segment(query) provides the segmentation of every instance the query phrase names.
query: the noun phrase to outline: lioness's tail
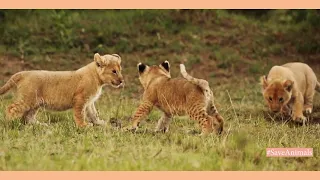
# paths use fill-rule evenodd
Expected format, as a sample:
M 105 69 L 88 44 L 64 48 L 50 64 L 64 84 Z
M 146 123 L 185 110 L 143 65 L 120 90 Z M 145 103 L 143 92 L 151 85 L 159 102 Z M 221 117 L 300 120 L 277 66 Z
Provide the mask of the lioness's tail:
M 209 84 L 206 80 L 195 78 L 188 74 L 186 71 L 184 64 L 180 64 L 180 71 L 183 77 L 187 80 L 199 86 L 201 89 L 206 90 L 210 89 Z
M 6 84 L 1 87 L 0 88 L 0 95 L 4 94 L 5 93 L 11 89 L 13 87 L 20 81 L 22 76 L 21 77 L 21 73 L 17 73 L 13 75 L 6 83 Z
M 317 80 L 316 89 L 315 87 L 316 91 L 320 92 L 320 84 Z

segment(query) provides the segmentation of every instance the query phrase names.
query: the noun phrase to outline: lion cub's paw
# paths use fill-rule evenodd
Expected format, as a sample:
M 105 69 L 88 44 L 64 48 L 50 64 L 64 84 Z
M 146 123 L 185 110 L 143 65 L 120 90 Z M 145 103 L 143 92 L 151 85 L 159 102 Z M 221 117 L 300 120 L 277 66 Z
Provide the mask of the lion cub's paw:
M 305 109 L 306 114 L 310 115 L 312 113 L 312 109 L 313 108 L 309 107 Z
M 138 127 L 128 126 L 121 129 L 124 131 L 127 132 L 136 132 L 138 129 Z
M 94 122 L 93 125 L 104 126 L 106 125 L 106 122 L 103 120 L 98 120 Z
M 86 127 L 90 124 L 93 124 L 91 123 L 88 124 L 87 122 L 83 122 L 81 123 L 77 123 L 77 127 L 82 128 Z
M 166 133 L 170 130 L 167 128 L 157 128 L 153 131 L 156 133 Z
M 305 116 L 299 116 L 301 117 L 294 116 L 293 119 L 294 121 L 300 123 L 305 124 L 305 123 L 307 119 Z
M 48 127 L 48 124 L 46 123 L 42 123 L 38 121 L 36 121 L 32 124 L 41 125 L 39 126 L 44 126 Z

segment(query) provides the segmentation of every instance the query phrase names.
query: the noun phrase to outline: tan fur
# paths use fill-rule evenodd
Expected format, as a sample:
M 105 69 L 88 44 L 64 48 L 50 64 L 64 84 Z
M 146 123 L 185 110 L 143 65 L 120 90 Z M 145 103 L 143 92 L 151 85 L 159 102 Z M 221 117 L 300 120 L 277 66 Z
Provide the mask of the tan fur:
M 209 115 L 214 115 L 212 114 L 218 113 L 218 112 L 214 104 L 214 98 L 212 90 L 210 89 L 208 81 L 201 79 L 195 78 L 190 75 L 186 72 L 185 66 L 182 64 L 180 64 L 180 71 L 183 77 L 189 81 L 197 85 L 202 89 L 204 93 L 208 104 L 207 107 L 207 111 Z
M 123 86 L 124 82 L 121 73 L 121 57 L 116 54 L 100 56 L 98 53 L 95 53 L 93 62 L 75 71 L 24 71 L 14 74 L 4 86 L 0 88 L 0 95 L 5 93 L 9 90 L 14 87 L 17 89 L 17 96 L 15 102 L 8 106 L 6 114 L 8 119 L 17 118 L 21 118 L 28 122 L 36 122 L 35 117 L 37 110 L 41 107 L 51 110 L 61 111 L 73 108 L 75 121 L 78 126 L 86 126 L 85 117 L 90 122 L 97 124 L 102 124 L 105 122 L 99 119 L 94 103 L 100 96 L 102 87 L 105 85 L 110 85 L 117 88 Z
M 272 67 L 267 77 L 263 75 L 260 80 L 262 85 L 263 91 L 263 95 L 268 104 L 271 111 L 277 112 L 281 112 L 287 114 L 291 114 L 293 120 L 298 121 L 305 121 L 306 119 L 303 113 L 303 109 L 308 113 L 312 113 L 313 103 L 313 99 L 315 92 L 315 90 L 320 91 L 320 85 L 313 70 L 306 64 L 302 63 L 288 63 L 281 66 L 276 66 Z
M 208 103 L 202 89 L 198 85 L 194 84 L 183 78 L 171 78 L 170 72 L 171 71 L 164 66 L 166 64 L 168 68 L 170 64 L 166 61 L 158 66 L 147 66 L 142 64 L 138 64 L 139 74 L 139 79 L 145 91 L 141 103 L 132 117 L 133 124 L 132 125 L 132 129 L 136 129 L 142 119 L 148 115 L 154 106 L 160 109 L 163 113 L 162 117 L 159 120 L 155 131 L 168 131 L 170 121 L 172 116 L 177 115 L 189 115 L 191 119 L 198 121 L 202 129 L 202 134 L 207 134 L 213 131 L 217 133 L 221 133 L 223 129 L 223 118 L 218 114 L 209 115 L 207 112 Z M 144 66 L 144 69 L 140 68 Z

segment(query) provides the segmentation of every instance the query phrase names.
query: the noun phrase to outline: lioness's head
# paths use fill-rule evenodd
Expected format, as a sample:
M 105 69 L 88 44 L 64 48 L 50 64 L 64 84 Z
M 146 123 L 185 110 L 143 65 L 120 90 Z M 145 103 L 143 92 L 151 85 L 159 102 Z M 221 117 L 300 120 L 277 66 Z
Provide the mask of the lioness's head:
M 121 73 L 121 57 L 117 54 L 109 54 L 101 56 L 97 53 L 94 56 L 94 61 L 96 65 L 96 69 L 100 80 L 103 84 L 107 84 L 112 86 L 116 88 L 124 86 L 124 82 L 123 77 Z
M 290 80 L 274 80 L 270 82 L 268 82 L 266 76 L 262 76 L 260 79 L 263 91 L 263 95 L 265 100 L 268 104 L 269 107 L 271 111 L 276 112 L 282 111 L 286 104 L 290 101 L 292 93 L 292 90 L 294 82 Z
M 147 86 L 151 81 L 152 80 L 158 77 L 166 77 L 171 78 L 170 71 L 170 65 L 168 61 L 164 61 L 164 62 L 157 66 L 158 65 L 149 66 L 142 63 L 140 63 L 137 65 L 139 74 L 139 79 L 143 87 L 146 88 Z

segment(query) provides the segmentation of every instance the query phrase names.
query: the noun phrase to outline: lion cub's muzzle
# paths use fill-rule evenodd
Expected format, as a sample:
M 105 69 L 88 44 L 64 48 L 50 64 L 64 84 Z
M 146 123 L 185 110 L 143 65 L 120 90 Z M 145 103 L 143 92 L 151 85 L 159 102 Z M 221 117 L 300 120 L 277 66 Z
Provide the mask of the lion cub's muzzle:
M 120 79 L 116 81 L 112 81 L 111 84 L 114 88 L 123 88 L 125 84 L 124 80 L 122 79 Z

